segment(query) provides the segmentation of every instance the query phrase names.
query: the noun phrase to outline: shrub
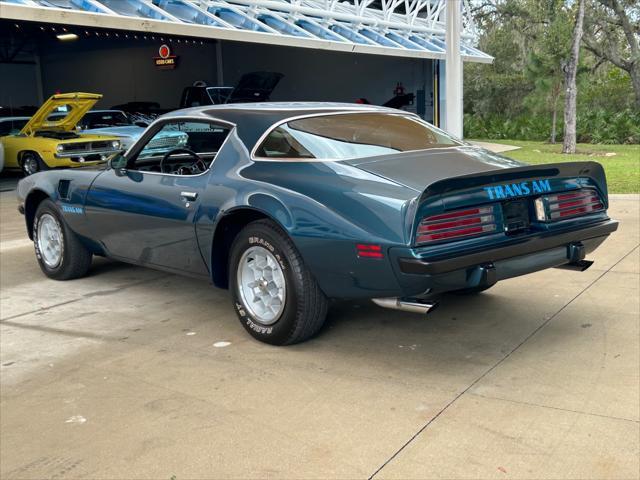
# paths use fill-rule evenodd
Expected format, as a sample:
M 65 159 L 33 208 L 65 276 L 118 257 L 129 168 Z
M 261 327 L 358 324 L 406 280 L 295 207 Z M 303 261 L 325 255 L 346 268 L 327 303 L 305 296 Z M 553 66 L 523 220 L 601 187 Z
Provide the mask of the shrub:
M 579 112 L 577 122 L 577 138 L 580 143 L 624 144 L 640 144 L 640 112 L 630 109 L 612 112 L 599 109 Z M 483 117 L 479 115 L 465 114 L 464 119 L 464 136 L 468 138 L 503 139 L 549 141 L 551 129 L 551 119 L 537 115 L 522 115 L 512 118 L 507 118 L 495 115 Z M 558 124 L 557 141 L 562 142 L 562 117 L 559 115 Z

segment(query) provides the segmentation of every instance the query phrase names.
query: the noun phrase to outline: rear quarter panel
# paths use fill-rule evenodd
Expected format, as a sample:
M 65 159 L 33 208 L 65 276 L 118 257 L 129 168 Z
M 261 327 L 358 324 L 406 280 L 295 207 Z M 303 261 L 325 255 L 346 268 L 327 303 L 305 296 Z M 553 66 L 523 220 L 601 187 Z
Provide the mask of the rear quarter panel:
M 399 289 L 388 259 L 378 260 L 357 258 L 356 243 L 380 244 L 385 251 L 392 246 L 406 244 L 409 233 L 405 224 L 406 212 L 417 195 L 416 191 L 338 162 L 307 162 L 251 161 L 242 142 L 233 133 L 216 159 L 207 188 L 204 194 L 197 227 L 200 246 L 211 245 L 216 225 L 221 218 L 239 208 L 250 208 L 268 215 L 287 232 L 325 293 L 332 297 L 354 297 L 381 296 Z M 203 256 L 210 258 L 211 253 L 203 252 Z

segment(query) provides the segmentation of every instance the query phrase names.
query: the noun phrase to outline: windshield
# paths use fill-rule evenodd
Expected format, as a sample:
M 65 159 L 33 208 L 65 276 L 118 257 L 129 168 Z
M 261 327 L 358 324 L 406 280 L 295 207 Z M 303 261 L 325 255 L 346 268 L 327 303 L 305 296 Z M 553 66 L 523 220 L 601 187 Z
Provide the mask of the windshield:
M 261 158 L 343 160 L 433 148 L 460 145 L 460 143 L 442 131 L 415 117 L 400 114 L 380 113 L 349 113 L 318 116 L 289 121 L 272 130 L 256 151 L 255 156 Z
M 233 90 L 233 87 L 209 87 L 206 89 L 210 99 L 213 104 L 220 104 L 225 103 Z
M 82 128 L 85 129 L 102 128 L 116 126 L 126 126 L 133 125 L 124 112 L 118 111 L 109 111 L 107 112 L 89 112 L 82 118 L 81 123 Z

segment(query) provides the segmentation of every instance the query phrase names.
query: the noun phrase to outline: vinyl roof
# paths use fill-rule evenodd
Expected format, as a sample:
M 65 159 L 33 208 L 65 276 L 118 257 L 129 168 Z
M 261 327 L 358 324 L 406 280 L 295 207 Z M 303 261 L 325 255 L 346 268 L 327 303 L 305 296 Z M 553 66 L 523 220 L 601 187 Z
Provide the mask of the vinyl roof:
M 445 29 L 443 21 L 446 0 L 383 0 L 374 7 L 374 0 L 356 0 L 352 2 L 332 0 L 0 0 L 0 18 L 84 26 L 111 28 L 145 32 L 312 48 L 317 49 L 407 57 L 445 59 Z M 461 53 L 463 60 L 490 63 L 493 58 L 473 47 L 470 32 L 463 32 L 461 40 Z

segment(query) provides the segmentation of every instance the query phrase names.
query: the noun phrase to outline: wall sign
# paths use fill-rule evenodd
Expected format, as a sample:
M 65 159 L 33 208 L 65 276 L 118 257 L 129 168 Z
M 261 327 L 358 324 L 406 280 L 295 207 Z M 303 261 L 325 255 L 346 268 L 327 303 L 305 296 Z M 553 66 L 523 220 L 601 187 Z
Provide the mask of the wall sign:
M 159 56 L 153 58 L 155 66 L 161 69 L 175 69 L 177 66 L 179 56 L 173 55 L 169 46 L 165 44 L 160 46 L 158 52 Z

